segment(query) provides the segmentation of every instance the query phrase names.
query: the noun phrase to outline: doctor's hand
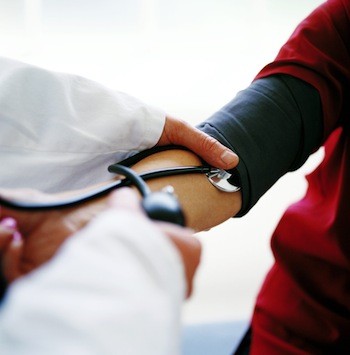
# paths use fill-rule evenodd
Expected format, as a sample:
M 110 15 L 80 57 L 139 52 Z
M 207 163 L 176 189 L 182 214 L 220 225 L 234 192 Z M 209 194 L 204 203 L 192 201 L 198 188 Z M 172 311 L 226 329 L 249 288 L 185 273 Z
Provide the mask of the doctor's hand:
M 113 193 L 111 196 L 80 205 L 78 207 L 55 210 L 30 212 L 13 210 L 2 207 L 0 217 L 0 244 L 0 252 L 3 251 L 3 261 L 2 266 L 3 274 L 8 282 L 26 274 L 40 266 L 50 259 L 64 242 L 68 238 L 87 224 L 93 218 L 107 208 L 122 208 L 138 214 L 143 218 L 147 218 L 140 206 L 136 192 L 126 188 Z M 183 261 L 187 284 L 187 296 L 191 294 L 194 275 L 200 260 L 201 248 L 199 241 L 192 236 L 192 231 L 186 228 L 179 227 L 168 223 L 149 221 L 170 240 L 177 249 Z M 33 190 L 26 190 L 28 195 L 37 200 L 52 200 L 52 195 Z M 22 238 L 12 238 L 20 232 Z
M 201 243 L 193 236 L 193 232 L 191 229 L 182 227 L 169 223 L 150 220 L 140 206 L 140 201 L 136 193 L 132 190 L 128 188 L 123 188 L 112 193 L 109 198 L 109 206 L 116 209 L 127 210 L 134 214 L 138 215 L 141 218 L 146 219 L 163 234 L 165 238 L 168 238 L 179 254 L 183 263 L 185 273 L 187 288 L 187 298 L 192 294 L 193 282 L 196 271 L 200 261 L 201 251 Z
M 1 272 L 1 283 L 5 281 L 3 278 L 7 279 L 11 278 L 14 279 L 19 276 L 18 271 L 20 268 L 20 262 L 23 251 L 23 243 L 20 235 L 16 227 L 16 221 L 10 218 L 5 218 L 0 221 L 0 261 L 1 271 L 7 269 L 7 275 L 3 275 Z M 2 288 L 0 291 L 2 295 L 3 290 Z M 4 286 L 1 284 L 1 288 Z
M 171 145 L 178 145 L 186 147 L 203 159 L 209 164 L 215 167 L 227 170 L 232 169 L 237 166 L 239 159 L 237 155 L 212 137 L 197 129 L 184 121 L 167 116 L 162 135 L 156 146 Z
M 107 207 L 107 196 L 75 207 L 55 210 L 39 211 L 22 211 L 1 207 L 0 214 L 0 225 L 2 229 L 0 240 L 2 247 L 2 272 L 7 282 L 12 282 L 17 278 L 28 273 L 40 266 L 47 261 L 55 254 L 57 250 L 67 238 L 82 228 L 93 218 Z M 6 194 L 2 193 L 6 197 L 15 197 L 19 194 L 23 198 L 27 197 L 32 201 L 48 201 L 56 198 L 54 195 L 46 194 L 36 190 L 24 189 L 7 190 Z M 15 233 L 21 235 L 21 239 L 13 237 Z M 9 221 L 13 221 L 9 225 Z

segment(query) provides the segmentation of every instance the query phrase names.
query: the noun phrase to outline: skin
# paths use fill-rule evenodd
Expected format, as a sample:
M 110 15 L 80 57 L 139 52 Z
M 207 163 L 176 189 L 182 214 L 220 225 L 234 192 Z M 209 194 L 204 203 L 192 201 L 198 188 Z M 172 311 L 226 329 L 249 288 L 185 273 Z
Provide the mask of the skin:
M 226 147 L 210 136 L 190 125 L 185 121 L 169 116 L 167 116 L 162 134 L 156 146 L 173 145 L 179 145 L 185 147 L 205 160 L 209 164 L 215 167 L 228 170 L 233 168 L 237 165 L 239 160 L 238 156 Z
M 0 211 L 0 219 L 6 217 L 12 217 L 17 223 L 15 230 L 20 232 L 22 236 L 22 241 L 9 242 L 8 237 L 2 245 L 2 262 L 5 277 L 10 281 L 28 273 L 43 264 L 53 256 L 57 250 L 67 238 L 85 226 L 90 220 L 109 207 L 108 197 L 104 197 L 76 207 L 50 211 L 27 212 L 11 210 L 3 207 Z M 183 208 L 188 226 L 195 231 L 207 230 L 233 216 L 241 209 L 241 197 L 240 192 L 232 193 L 225 193 L 218 190 L 210 184 L 205 176 L 193 175 L 187 175 L 153 180 L 149 184 L 152 190 L 158 190 L 169 184 L 173 186 Z M 217 167 L 227 169 L 234 168 L 238 163 L 238 157 L 214 139 L 200 131 L 190 126 L 185 122 L 167 116 L 163 133 L 157 145 L 166 145 L 171 144 L 182 145 L 192 149 L 208 162 Z M 200 160 L 196 154 L 187 151 L 173 150 L 155 154 L 136 164 L 133 169 L 138 172 L 148 171 L 155 168 L 192 165 L 201 165 Z M 35 191 L 20 191 L 21 196 L 25 195 L 35 199 L 50 199 L 56 197 Z M 183 247 L 181 252 L 186 270 L 191 263 L 191 253 L 184 252 L 187 248 Z M 181 235 L 179 227 L 176 233 L 169 231 L 169 225 L 164 232 L 175 242 L 177 235 Z M 187 271 L 189 290 L 192 282 L 194 271 Z M 180 243 L 176 247 L 186 246 Z M 197 264 L 194 257 L 194 266 Z
M 71 233 L 68 226 L 68 230 L 60 228 L 60 232 L 51 229 L 46 230 L 47 227 L 52 228 L 52 223 L 47 224 L 46 222 L 40 223 L 38 219 L 32 226 L 35 230 L 23 230 L 25 233 L 25 242 L 13 238 L 17 230 L 17 226 L 10 227 L 0 224 L 0 257 L 2 257 L 3 268 L 7 279 L 12 281 L 41 265 L 55 254 L 56 250 Z M 178 251 L 183 262 L 187 284 L 187 297 L 191 295 L 193 279 L 198 265 L 200 261 L 201 250 L 201 246 L 198 240 L 193 237 L 193 231 L 188 228 L 183 228 L 169 223 L 159 222 L 154 223 L 147 218 L 139 203 L 138 195 L 129 188 L 124 188 L 110 194 L 104 203 L 103 210 L 113 209 L 117 213 L 122 210 L 128 210 L 140 219 L 146 220 L 151 224 L 154 229 L 159 229 L 165 237 L 171 241 Z M 48 216 L 44 213 L 33 217 L 47 218 L 48 221 L 52 222 L 51 218 L 62 217 L 55 213 Z M 31 252 L 31 248 L 40 251 L 40 253 Z M 57 236 L 53 239 L 49 238 L 50 234 Z M 69 214 L 63 214 L 70 219 L 72 216 Z M 61 220 L 60 226 L 64 225 L 64 220 Z M 73 219 L 76 221 L 78 217 L 75 215 Z M 85 223 L 81 219 L 78 223 Z M 80 225 L 73 228 L 80 229 Z M 83 215 L 85 219 L 86 209 Z M 67 225 L 71 227 L 70 222 Z M 32 258 L 35 254 L 35 260 Z M 11 219 L 15 224 L 15 220 Z
M 221 223 L 235 215 L 241 208 L 241 192 L 231 193 L 226 193 L 219 190 L 210 184 L 205 175 L 189 175 L 187 176 L 177 176 L 151 180 L 148 184 L 154 192 L 168 185 L 172 185 L 184 211 L 187 223 L 187 226 L 198 232 L 209 229 Z M 141 172 L 157 168 L 193 165 L 201 165 L 199 158 L 191 152 L 178 150 L 173 150 L 159 153 L 149 157 L 136 164 L 133 168 L 136 172 Z
M 108 196 L 81 205 L 77 208 L 69 208 L 51 211 L 25 212 L 2 208 L 1 216 L 12 217 L 17 221 L 18 229 L 21 233 L 24 241 L 23 252 L 20 268 L 22 274 L 26 274 L 51 258 L 64 240 L 82 228 L 93 218 L 108 207 Z M 179 176 L 153 180 L 149 184 L 152 190 L 158 190 L 163 187 L 170 184 L 174 187 L 184 211 L 188 227 L 196 231 L 206 230 L 221 223 L 234 215 L 239 211 L 241 204 L 241 197 L 240 192 L 230 193 L 221 192 L 210 184 L 205 176 L 199 175 Z M 200 165 L 199 158 L 191 152 L 174 150 L 160 153 L 150 156 L 134 166 L 135 171 L 140 172 L 159 167 L 165 167 L 185 165 Z M 6 273 L 12 279 L 9 274 L 18 276 L 18 272 Z

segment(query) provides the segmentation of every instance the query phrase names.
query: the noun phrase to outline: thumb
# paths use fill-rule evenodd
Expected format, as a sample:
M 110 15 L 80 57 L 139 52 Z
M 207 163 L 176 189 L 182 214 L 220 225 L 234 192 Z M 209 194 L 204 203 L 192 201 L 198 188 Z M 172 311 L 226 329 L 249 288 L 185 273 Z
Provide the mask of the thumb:
M 209 164 L 215 167 L 225 169 L 227 170 L 232 169 L 237 166 L 239 159 L 237 155 L 229 149 L 212 137 L 197 129 L 193 127 L 192 137 L 193 147 L 189 148 L 203 159 Z
M 232 169 L 237 166 L 239 159 L 237 155 L 225 146 L 212 137 L 203 132 L 184 121 L 170 117 L 167 117 L 164 129 L 161 137 L 157 145 L 160 146 L 170 144 L 174 144 L 183 146 L 189 149 L 203 159 L 209 164 L 215 167 L 223 169 Z
M 22 239 L 13 239 L 4 254 L 3 259 L 3 273 L 7 282 L 11 282 L 23 275 L 23 271 L 21 269 L 21 262 L 23 254 L 23 243 Z

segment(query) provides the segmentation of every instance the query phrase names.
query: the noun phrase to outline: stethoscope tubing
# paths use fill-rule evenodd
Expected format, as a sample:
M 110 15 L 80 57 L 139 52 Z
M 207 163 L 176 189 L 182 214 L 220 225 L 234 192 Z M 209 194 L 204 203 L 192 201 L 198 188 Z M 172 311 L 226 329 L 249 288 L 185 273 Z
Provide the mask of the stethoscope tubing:
M 56 201 L 33 202 L 14 200 L 0 196 L 0 205 L 9 208 L 19 210 L 24 210 L 39 211 L 57 209 L 67 208 L 91 201 L 104 196 L 116 189 L 134 184 L 135 182 L 128 178 L 126 178 L 109 184 L 78 196 Z M 136 176 L 144 181 L 146 181 L 157 178 L 181 175 L 196 174 L 206 174 L 218 171 L 220 170 L 209 166 L 184 166 L 182 167 L 176 167 L 159 169 L 150 171 L 138 175 Z M 111 165 L 108 169 L 110 172 L 115 173 L 122 174 L 122 169 L 117 165 Z M 143 197 L 149 193 L 148 186 L 145 190 L 140 192 Z M 130 168 L 122 167 L 126 169 Z

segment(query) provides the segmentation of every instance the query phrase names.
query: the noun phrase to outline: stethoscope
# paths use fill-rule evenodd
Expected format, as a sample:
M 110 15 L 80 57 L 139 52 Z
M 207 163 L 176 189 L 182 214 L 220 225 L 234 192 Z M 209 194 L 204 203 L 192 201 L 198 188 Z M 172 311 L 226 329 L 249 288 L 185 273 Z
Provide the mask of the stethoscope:
M 227 181 L 231 178 L 231 174 L 222 169 L 214 168 L 210 166 L 190 166 L 174 167 L 154 170 L 139 174 L 125 165 L 130 164 L 130 159 L 127 159 L 122 162 L 108 166 L 108 171 L 125 177 L 124 179 L 116 181 L 102 187 L 97 188 L 78 196 L 72 197 L 57 201 L 31 202 L 19 200 L 14 200 L 0 196 L 0 205 L 13 209 L 31 211 L 48 210 L 72 207 L 95 199 L 106 195 L 115 189 L 132 185 L 136 187 L 142 196 L 141 204 L 145 212 L 151 219 L 173 223 L 183 226 L 186 224 L 184 213 L 176 196 L 171 185 L 160 191 L 152 192 L 145 182 L 151 179 L 178 175 L 197 174 L 205 174 L 211 183 L 221 190 L 233 192 L 240 189 L 236 186 Z M 132 157 L 131 162 L 134 163 L 146 156 L 145 152 L 136 156 Z

